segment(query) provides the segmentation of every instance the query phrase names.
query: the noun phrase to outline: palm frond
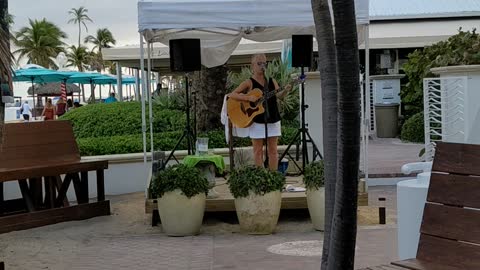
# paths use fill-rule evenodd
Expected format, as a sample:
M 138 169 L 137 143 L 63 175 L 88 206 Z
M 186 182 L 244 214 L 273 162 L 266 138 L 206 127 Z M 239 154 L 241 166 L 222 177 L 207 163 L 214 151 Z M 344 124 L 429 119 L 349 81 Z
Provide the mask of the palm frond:
M 17 55 L 19 60 L 26 56 L 28 57 L 30 63 L 38 64 L 47 67 L 53 66 L 53 62 L 49 59 L 52 57 L 56 57 L 57 54 L 64 50 L 63 47 L 66 44 L 61 40 L 67 37 L 66 33 L 62 31 L 59 27 L 45 19 L 41 20 L 29 20 L 29 26 L 21 28 L 14 36 L 15 36 L 12 40 L 14 44 L 18 49 L 13 53 Z

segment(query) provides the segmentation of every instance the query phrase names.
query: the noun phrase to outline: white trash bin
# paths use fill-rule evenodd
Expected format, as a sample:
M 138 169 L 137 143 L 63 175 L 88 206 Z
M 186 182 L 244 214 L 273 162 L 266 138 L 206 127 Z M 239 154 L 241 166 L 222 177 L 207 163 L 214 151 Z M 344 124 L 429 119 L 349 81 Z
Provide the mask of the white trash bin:
M 398 234 L 398 255 L 400 260 L 415 258 L 417 251 L 420 234 L 420 228 L 427 195 L 431 172 L 432 162 L 420 162 L 416 163 L 410 163 L 402 166 L 402 173 L 407 174 L 417 171 L 421 171 L 423 172 L 418 174 L 416 179 L 405 180 L 398 183 L 397 186 L 397 200 Z

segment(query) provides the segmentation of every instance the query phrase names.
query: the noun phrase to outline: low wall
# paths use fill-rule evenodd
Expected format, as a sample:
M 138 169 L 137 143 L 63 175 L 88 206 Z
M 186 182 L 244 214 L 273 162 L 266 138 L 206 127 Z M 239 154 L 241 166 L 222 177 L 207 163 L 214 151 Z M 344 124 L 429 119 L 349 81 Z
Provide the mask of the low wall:
M 105 172 L 105 195 L 116 195 L 137 192 L 144 192 L 146 188 L 149 171 L 151 167 L 151 156 L 149 152 L 147 155 L 147 167 L 143 162 L 144 157 L 142 153 L 135 153 L 131 154 L 125 154 L 97 156 L 82 157 L 82 160 L 108 160 L 109 164 L 108 168 Z M 18 182 L 12 182 L 4 183 L 4 193 L 5 199 L 13 199 L 22 197 L 19 189 Z M 96 172 L 89 172 L 89 190 L 90 198 L 96 197 Z M 213 149 L 214 154 L 222 155 L 224 157 L 227 168 L 230 163 L 228 155 L 229 153 L 228 148 Z M 187 155 L 187 151 L 175 151 L 175 157 L 180 161 Z M 67 194 L 68 199 L 75 199 L 75 193 L 71 184 Z M 245 148 L 236 148 L 237 151 L 244 150 L 248 153 L 252 152 L 250 146 Z M 287 146 L 279 146 L 279 154 L 283 154 Z M 289 152 L 293 155 L 295 151 L 294 145 Z M 168 164 L 176 164 L 175 160 L 172 159 Z M 166 152 L 167 156 L 171 152 Z

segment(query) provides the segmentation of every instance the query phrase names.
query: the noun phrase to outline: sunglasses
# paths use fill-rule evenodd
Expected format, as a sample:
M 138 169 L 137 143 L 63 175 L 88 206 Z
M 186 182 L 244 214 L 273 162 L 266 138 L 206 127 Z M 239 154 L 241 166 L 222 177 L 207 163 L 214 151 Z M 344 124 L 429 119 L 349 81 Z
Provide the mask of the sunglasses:
M 266 62 L 257 62 L 257 65 L 260 66 L 266 66 L 269 64 Z

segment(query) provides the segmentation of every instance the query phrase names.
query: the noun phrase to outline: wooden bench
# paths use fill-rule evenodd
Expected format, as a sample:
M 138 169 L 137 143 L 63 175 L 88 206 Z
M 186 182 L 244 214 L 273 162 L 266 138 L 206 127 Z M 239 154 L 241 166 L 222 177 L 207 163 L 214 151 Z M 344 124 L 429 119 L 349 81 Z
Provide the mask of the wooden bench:
M 0 151 L 0 233 L 26 229 L 60 222 L 85 219 L 97 216 L 110 215 L 110 202 L 105 200 L 104 181 L 104 170 L 108 168 L 108 161 L 81 161 L 77 144 L 75 140 L 70 122 L 66 121 L 46 121 L 46 122 L 12 123 L 4 125 L 4 138 Z M 17 181 L 23 198 L 11 200 L 4 200 L 4 184 L 8 181 Z M 89 198 L 88 171 L 95 171 L 97 180 L 97 202 L 90 202 Z M 66 194 L 72 182 L 77 200 L 75 205 L 70 205 Z
M 366 268 L 371 270 L 390 269 L 435 270 L 480 270 L 480 145 L 457 144 L 451 143 L 438 143 L 432 169 L 432 173 L 420 231 L 421 233 L 416 258 L 401 261 L 393 262 L 391 267 L 398 268 L 385 268 L 388 266 L 381 266 Z

